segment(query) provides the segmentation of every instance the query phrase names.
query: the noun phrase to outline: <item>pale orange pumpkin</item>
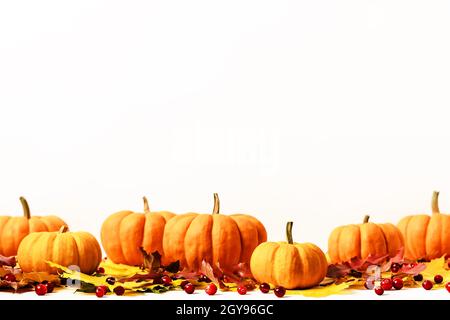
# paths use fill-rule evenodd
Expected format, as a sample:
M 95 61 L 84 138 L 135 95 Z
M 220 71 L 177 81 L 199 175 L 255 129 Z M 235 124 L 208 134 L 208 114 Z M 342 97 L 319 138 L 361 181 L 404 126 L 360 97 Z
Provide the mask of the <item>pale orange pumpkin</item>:
M 58 217 L 53 215 L 45 216 L 31 216 L 29 206 L 25 198 L 24 197 L 20 197 L 23 210 L 23 217 L 0 216 L 0 255 L 7 256 L 12 256 L 17 254 L 17 250 L 24 237 L 33 232 L 53 231 L 57 231 L 63 226 L 68 226 L 63 220 Z
M 130 265 L 142 265 L 144 260 L 143 255 L 140 249 L 141 247 L 149 254 L 157 251 L 164 257 L 164 252 L 162 244 L 164 231 L 166 224 L 175 214 L 167 211 L 151 212 L 148 203 L 147 198 L 143 196 L 144 204 L 144 213 L 138 213 L 131 211 L 120 211 L 109 216 L 104 222 L 101 229 L 101 242 L 108 258 L 115 262 Z
M 81 272 L 87 274 L 91 274 L 95 272 L 101 261 L 101 248 L 94 236 L 86 232 L 67 232 L 67 227 L 63 226 L 58 232 L 47 232 L 31 233 L 24 238 L 19 247 L 17 257 L 18 262 L 23 272 L 46 272 L 56 274 L 58 270 L 49 266 L 48 261 L 67 267 L 74 266 L 78 267 Z
M 390 223 L 382 224 L 376 224 L 369 221 L 369 216 L 365 216 L 363 223 L 358 225 L 353 224 L 338 227 L 334 229 L 330 235 L 328 242 L 328 253 L 331 263 L 339 263 L 349 261 L 353 258 L 360 258 L 364 260 L 371 256 L 376 257 L 387 256 L 392 257 L 398 254 L 402 249 L 404 244 L 402 235 L 397 227 Z
M 188 213 L 176 216 L 167 222 L 163 239 L 163 245 L 166 263 L 179 261 L 182 268 L 185 268 L 189 270 L 198 271 L 201 267 L 203 259 L 214 268 L 218 267 L 225 268 L 230 268 L 240 263 L 249 263 L 254 249 L 261 243 L 266 241 L 267 237 L 266 231 L 262 223 L 258 220 L 250 215 L 240 214 L 227 215 L 219 214 L 219 197 L 215 192 L 214 197 L 214 208 L 212 214 L 206 214 Z
M 431 216 L 427 215 L 412 215 L 404 217 L 398 224 L 398 227 L 401 231 L 405 240 L 405 258 L 412 260 L 426 259 L 429 260 L 441 257 L 445 255 L 450 255 L 450 215 L 440 213 L 438 202 L 439 192 L 434 190 L 432 198 L 432 212 Z
M 287 242 L 266 242 L 259 245 L 254 251 L 252 255 L 250 264 L 252 273 L 255 279 L 261 283 L 265 282 L 277 286 L 282 286 L 288 289 L 300 289 L 312 287 L 318 285 L 325 277 L 327 272 L 328 264 L 326 257 L 322 250 L 312 243 L 294 243 L 292 236 L 292 222 L 288 222 L 286 228 Z

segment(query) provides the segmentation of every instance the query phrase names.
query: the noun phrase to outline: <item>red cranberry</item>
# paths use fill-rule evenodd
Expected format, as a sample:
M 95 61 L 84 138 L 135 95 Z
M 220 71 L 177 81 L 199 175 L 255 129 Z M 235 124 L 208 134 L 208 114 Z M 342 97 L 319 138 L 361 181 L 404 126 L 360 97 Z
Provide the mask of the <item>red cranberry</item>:
M 259 287 L 260 291 L 263 293 L 268 293 L 270 290 L 270 285 L 267 283 L 261 283 Z
M 106 293 L 105 289 L 101 286 L 100 286 L 96 288 L 96 296 L 99 298 L 103 297 Z
M 429 280 L 425 280 L 422 284 L 423 288 L 426 290 L 431 290 L 433 286 L 433 283 Z
M 125 291 L 124 287 L 120 286 L 118 286 L 113 289 L 115 290 L 113 290 L 116 295 L 121 296 L 125 293 Z
M 46 294 L 47 292 L 47 288 L 45 284 L 38 284 L 37 286 L 36 284 L 35 290 L 36 294 L 41 296 Z
M 217 291 L 217 287 L 214 283 L 210 283 L 206 286 L 205 291 L 208 295 L 214 295 Z
M 284 296 L 286 292 L 286 289 L 284 287 L 280 286 L 279 286 L 274 289 L 274 294 L 278 297 L 280 298 Z
M 382 279 L 381 284 L 381 288 L 382 286 L 383 290 L 387 291 L 392 289 L 393 284 L 391 279 L 389 278 L 384 278 L 386 279 Z
M 162 279 L 163 284 L 167 285 L 171 285 L 172 281 L 172 280 L 169 276 L 165 275 L 161 277 L 161 281 Z
M 450 293 L 450 282 L 446 283 L 445 287 L 448 292 Z
M 402 289 L 404 284 L 403 285 L 403 280 L 400 278 L 394 278 L 392 282 L 393 282 L 393 287 L 397 290 L 398 290 Z
M 117 280 L 113 277 L 108 277 L 106 280 L 107 283 L 111 285 L 114 285 L 116 281 Z
M 191 282 L 187 281 L 189 280 L 185 280 L 181 282 L 180 286 L 183 290 L 185 286 L 185 285 Z
M 401 265 L 398 263 L 393 263 L 391 266 L 391 270 L 393 273 L 397 273 L 401 268 Z
M 434 280 L 435 283 L 438 284 L 442 283 L 443 282 L 443 278 L 442 275 L 435 275 Z
M 416 275 L 412 278 L 416 281 L 422 281 L 423 279 L 423 275 L 422 274 L 418 274 Z
M 188 294 L 192 294 L 195 290 L 195 286 L 191 283 L 187 283 L 184 287 L 184 291 Z
M 241 285 L 237 288 L 237 292 L 241 295 L 245 295 L 247 293 L 247 289 L 246 286 L 242 285 Z
M 10 273 L 7 274 L 2 278 L 6 281 L 12 282 L 16 282 L 16 278 L 14 274 Z
M 96 272 L 99 274 L 104 274 L 105 273 L 105 269 L 103 267 L 99 267 Z
M 384 291 L 384 289 L 380 286 L 376 286 L 374 290 L 376 294 L 380 296 L 383 295 Z

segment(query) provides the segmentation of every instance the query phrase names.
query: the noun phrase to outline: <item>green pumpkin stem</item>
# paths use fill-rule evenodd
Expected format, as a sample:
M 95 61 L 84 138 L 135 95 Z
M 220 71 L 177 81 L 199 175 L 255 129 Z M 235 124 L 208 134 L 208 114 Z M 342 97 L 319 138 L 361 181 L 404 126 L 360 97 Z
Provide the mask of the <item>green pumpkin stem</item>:
M 143 197 L 144 207 L 144 213 L 150 213 L 150 209 L 147 197 L 145 196 Z
M 432 201 L 432 213 L 440 213 L 439 207 L 438 203 L 439 191 L 435 191 L 433 192 Z
M 20 201 L 22 205 L 23 209 L 23 213 L 25 218 L 30 219 L 31 217 L 30 209 L 28 203 L 24 197 L 20 197 Z
M 289 222 L 287 222 L 286 229 L 287 242 L 290 244 L 291 244 L 295 243 L 293 241 L 292 230 L 293 226 L 293 222 L 291 221 Z
M 369 215 L 365 215 L 364 220 L 363 218 L 363 222 L 364 224 L 369 222 L 370 216 Z
M 219 198 L 218 193 L 214 193 L 214 205 L 212 214 L 219 214 L 220 210 L 220 202 Z

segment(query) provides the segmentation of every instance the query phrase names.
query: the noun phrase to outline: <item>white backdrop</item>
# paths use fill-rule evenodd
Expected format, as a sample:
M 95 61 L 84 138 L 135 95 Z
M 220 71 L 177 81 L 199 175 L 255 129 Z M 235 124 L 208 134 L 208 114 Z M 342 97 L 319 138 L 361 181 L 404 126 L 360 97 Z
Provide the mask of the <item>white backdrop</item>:
M 450 209 L 449 95 L 450 81 L 450 2 L 445 1 L 137 1 L 0 1 L 0 214 L 20 214 L 19 195 L 27 196 L 33 213 L 59 214 L 74 230 L 87 230 L 99 236 L 100 225 L 109 214 L 122 209 L 141 210 L 141 196 L 148 195 L 153 209 L 165 209 L 180 213 L 190 211 L 211 212 L 213 192 L 220 192 L 223 213 L 245 212 L 257 216 L 266 226 L 271 240 L 283 240 L 285 221 L 294 220 L 295 240 L 315 242 L 325 250 L 329 232 L 337 225 L 360 222 L 364 214 L 370 213 L 375 221 L 398 221 L 404 214 L 428 212 L 433 189 L 441 190 L 441 207 Z

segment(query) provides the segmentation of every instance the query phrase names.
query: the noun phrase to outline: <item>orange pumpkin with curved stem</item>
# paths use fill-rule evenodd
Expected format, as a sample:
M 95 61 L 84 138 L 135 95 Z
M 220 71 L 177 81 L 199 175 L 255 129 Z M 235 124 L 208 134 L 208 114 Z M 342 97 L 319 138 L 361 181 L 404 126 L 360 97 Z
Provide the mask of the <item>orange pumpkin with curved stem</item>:
M 404 217 L 399 223 L 398 227 L 401 231 L 405 240 L 405 258 L 412 260 L 426 259 L 429 260 L 439 258 L 445 255 L 450 255 L 450 216 L 440 212 L 438 202 L 439 192 L 434 190 L 431 204 L 432 212 L 431 216 L 427 215 L 413 215 Z
M 95 272 L 101 261 L 101 248 L 94 236 L 86 232 L 67 232 L 67 226 L 62 226 L 58 232 L 46 232 L 32 233 L 25 237 L 19 246 L 17 258 L 20 266 L 23 272 L 46 272 L 56 274 L 58 269 L 50 267 L 47 262 L 49 261 L 63 266 L 68 267 L 73 265 L 79 267 L 81 272 L 87 274 L 91 274 Z
M 397 227 L 390 223 L 382 224 L 376 224 L 369 221 L 369 216 L 366 215 L 362 224 L 341 226 L 334 229 L 330 235 L 328 242 L 328 253 L 331 263 L 339 263 L 349 261 L 353 258 L 360 258 L 364 260 L 371 256 L 379 257 L 387 255 L 391 257 L 395 256 L 403 247 L 404 243 L 402 235 Z
M 147 198 L 143 196 L 144 206 L 144 213 L 138 213 L 131 211 L 121 211 L 113 214 L 106 219 L 103 224 L 101 230 L 101 241 L 104 249 L 109 259 L 116 263 L 120 263 L 130 265 L 142 265 L 144 261 L 142 253 L 140 249 L 142 247 L 148 254 L 157 251 L 164 257 L 164 252 L 162 244 L 164 231 L 166 224 L 175 214 L 167 211 L 151 212 L 149 207 Z
M 23 210 L 23 217 L 0 216 L 0 255 L 7 256 L 11 256 L 16 255 L 19 246 L 24 237 L 33 232 L 58 231 L 61 226 L 68 226 L 63 220 L 58 217 L 53 215 L 45 216 L 31 216 L 30 209 L 28 203 L 24 197 L 20 197 Z
M 203 259 L 207 262 L 214 268 L 218 266 L 224 269 L 231 268 L 240 263 L 249 263 L 253 250 L 261 243 L 266 241 L 267 237 L 266 231 L 262 223 L 252 216 L 243 214 L 225 215 L 219 213 L 220 204 L 218 194 L 214 193 L 214 208 L 212 214 L 206 214 L 188 213 L 177 216 L 168 221 L 164 232 L 163 245 L 165 256 L 165 263 L 176 261 L 180 261 L 180 267 L 195 271 L 198 271 L 201 267 Z
M 328 267 L 328 263 L 325 255 L 321 249 L 312 243 L 294 243 L 292 235 L 292 228 L 293 222 L 288 222 L 286 228 L 287 242 L 266 242 L 259 245 L 254 251 L 252 255 L 250 264 L 252 273 L 256 280 L 261 283 L 265 282 L 277 286 L 282 286 L 288 289 L 300 289 L 312 287 L 317 285 L 325 278 Z

